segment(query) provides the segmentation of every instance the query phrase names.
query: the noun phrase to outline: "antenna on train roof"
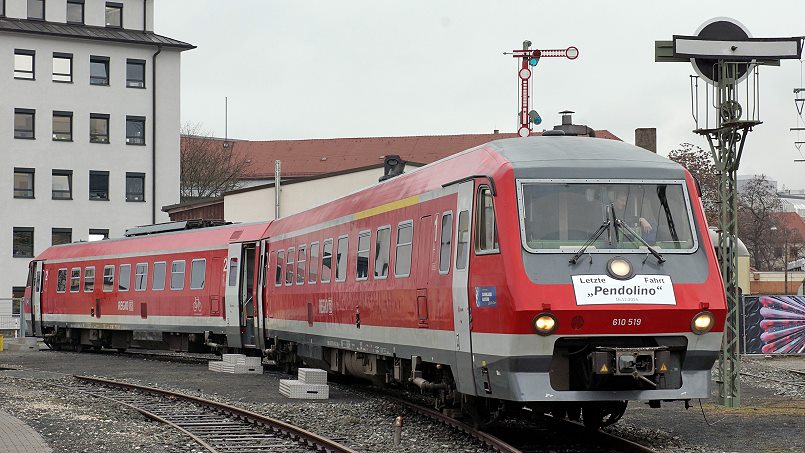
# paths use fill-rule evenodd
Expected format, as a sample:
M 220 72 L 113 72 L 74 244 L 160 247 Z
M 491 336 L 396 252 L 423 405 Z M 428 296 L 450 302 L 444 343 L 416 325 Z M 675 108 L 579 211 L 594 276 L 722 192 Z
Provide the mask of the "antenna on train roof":
M 381 182 L 403 174 L 406 163 L 406 161 L 402 160 L 399 155 L 388 155 L 384 157 L 384 175 L 379 178 L 379 182 Z

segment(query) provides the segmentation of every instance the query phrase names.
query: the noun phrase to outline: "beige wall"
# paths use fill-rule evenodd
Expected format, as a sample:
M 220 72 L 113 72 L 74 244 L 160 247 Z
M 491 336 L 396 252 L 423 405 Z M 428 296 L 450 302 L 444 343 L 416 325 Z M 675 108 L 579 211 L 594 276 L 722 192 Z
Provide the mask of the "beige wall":
M 375 185 L 383 174 L 383 167 L 281 186 L 280 199 L 280 213 L 282 217 L 294 214 L 321 205 L 359 190 Z M 254 222 L 274 219 L 275 205 L 275 195 L 274 186 L 250 191 L 224 195 L 224 219 L 233 222 Z M 404 172 L 412 172 L 416 167 L 408 165 Z

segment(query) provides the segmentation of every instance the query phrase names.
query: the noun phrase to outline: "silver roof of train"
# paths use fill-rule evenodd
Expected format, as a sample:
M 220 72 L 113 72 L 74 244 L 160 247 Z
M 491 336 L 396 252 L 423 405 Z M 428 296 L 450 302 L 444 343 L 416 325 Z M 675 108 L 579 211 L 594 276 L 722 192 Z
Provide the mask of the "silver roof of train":
M 666 158 L 641 148 L 616 140 L 566 136 L 535 136 L 537 137 L 502 139 L 489 144 L 511 163 L 518 178 L 551 179 L 624 178 L 631 179 L 684 179 L 684 171 L 680 165 Z

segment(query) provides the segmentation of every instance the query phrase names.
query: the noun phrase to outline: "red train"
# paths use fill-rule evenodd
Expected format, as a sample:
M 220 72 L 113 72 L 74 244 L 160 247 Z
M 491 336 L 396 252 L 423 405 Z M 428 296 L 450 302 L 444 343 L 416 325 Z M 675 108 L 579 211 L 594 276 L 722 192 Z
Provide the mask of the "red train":
M 463 152 L 302 213 L 265 223 L 225 226 L 51 247 L 32 261 L 26 310 L 28 324 L 54 348 L 119 347 L 162 344 L 173 349 L 235 351 L 268 356 L 290 368 L 303 363 L 384 383 L 405 382 L 437 393 L 441 407 L 461 408 L 484 421 L 514 405 L 582 417 L 587 424 L 598 426 L 618 420 L 630 400 L 662 401 L 709 397 L 711 367 L 720 350 L 726 299 L 695 182 L 686 170 L 669 160 L 616 140 L 552 136 L 495 141 Z

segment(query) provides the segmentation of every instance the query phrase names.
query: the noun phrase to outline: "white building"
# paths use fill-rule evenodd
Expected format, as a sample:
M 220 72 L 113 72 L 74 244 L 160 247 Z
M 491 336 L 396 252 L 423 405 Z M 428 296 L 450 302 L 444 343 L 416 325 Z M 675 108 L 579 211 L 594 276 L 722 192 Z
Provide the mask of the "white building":
M 180 53 L 195 46 L 153 33 L 153 0 L 0 0 L 0 154 L 0 202 L 4 210 L 0 222 L 0 297 L 16 296 L 25 284 L 29 259 L 54 243 L 122 236 L 127 227 L 169 220 L 159 207 L 179 201 Z

